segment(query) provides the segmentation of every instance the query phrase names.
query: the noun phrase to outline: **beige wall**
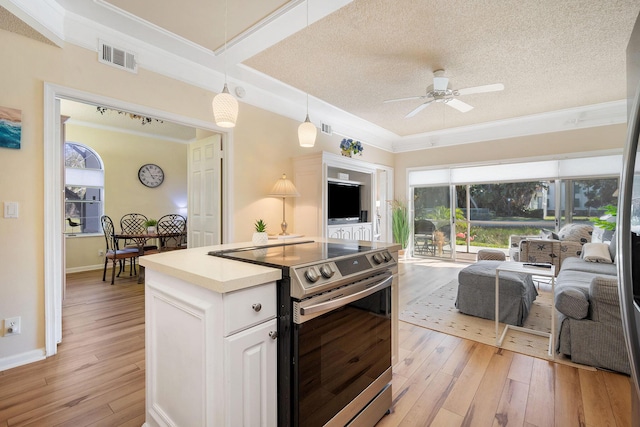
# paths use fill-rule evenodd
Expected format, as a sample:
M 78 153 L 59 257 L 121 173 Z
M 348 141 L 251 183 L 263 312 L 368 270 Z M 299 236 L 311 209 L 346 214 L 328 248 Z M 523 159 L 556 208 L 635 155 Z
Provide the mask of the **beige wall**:
M 240 108 L 237 125 L 234 134 L 234 188 L 243 190 L 234 192 L 234 201 L 235 241 L 249 241 L 254 230 L 253 225 L 256 219 L 262 218 L 267 224 L 267 231 L 271 234 L 279 233 L 282 220 L 282 199 L 267 196 L 283 172 L 291 179 L 293 175 L 293 157 L 300 156 L 321 151 L 340 153 L 339 145 L 342 138 L 336 135 L 329 136 L 319 132 L 314 149 L 300 147 L 297 140 L 297 129 L 300 123 L 243 103 Z M 369 162 L 393 166 L 393 154 L 366 145 L 362 155 L 356 158 Z M 295 224 L 293 220 L 293 199 L 286 199 L 286 219 L 289 225 L 288 232 L 295 233 Z M 301 111 L 301 121 L 304 121 L 304 111 Z
M 14 337 L 0 337 L 0 366 L 35 354 L 44 347 L 44 254 L 43 97 L 43 83 L 48 82 L 204 121 L 211 122 L 211 101 L 214 93 L 141 69 L 137 75 L 98 63 L 95 53 L 70 45 L 63 49 L 0 30 L 0 50 L 8 60 L 3 62 L 0 83 L 0 101 L 2 106 L 20 109 L 23 113 L 22 146 L 20 150 L 0 149 L 0 201 L 18 201 L 21 215 L 16 219 L 0 219 L 0 318 L 22 316 L 22 334 Z M 292 177 L 292 157 L 322 150 L 337 153 L 341 137 L 318 134 L 317 146 L 310 150 L 297 147 L 297 128 L 306 113 L 301 110 L 299 122 L 241 103 L 238 123 L 233 132 L 233 155 L 229 180 L 232 186 L 233 212 L 233 241 L 250 240 L 255 219 L 262 218 L 269 224 L 268 231 L 275 234 L 281 221 L 282 200 L 266 197 L 273 185 L 283 172 Z M 366 145 L 362 160 L 395 167 L 395 194 L 404 195 L 406 167 L 456 164 L 460 163 L 550 155 L 622 147 L 624 126 L 605 128 L 513 139 L 393 155 Z M 106 199 L 120 205 L 108 205 L 107 213 L 117 217 L 134 203 L 113 194 L 111 187 Z M 141 157 L 126 166 L 132 170 L 147 162 L 162 162 L 156 154 L 138 153 Z M 156 215 L 175 206 L 167 200 L 164 206 L 140 205 L 141 212 Z M 166 172 L 171 176 L 184 166 L 163 163 Z M 287 202 L 287 216 L 291 229 L 295 233 L 292 210 L 293 203 Z M 135 173 L 133 178 L 122 178 L 136 186 Z M 99 154 L 110 157 L 106 151 Z
M 105 214 L 111 217 L 119 230 L 119 220 L 125 213 L 141 213 L 150 218 L 159 219 L 162 215 L 174 213 L 186 216 L 187 196 L 187 155 L 188 145 L 126 133 L 70 124 L 66 125 L 66 140 L 84 144 L 94 149 L 103 160 L 105 172 Z M 103 235 L 95 237 L 66 237 L 66 271 L 84 270 L 97 267 L 102 269 L 104 257 L 98 255 L 98 250 L 105 250 L 106 244 Z M 165 176 L 164 182 L 158 188 L 148 188 L 141 184 L 137 177 L 138 169 L 145 163 L 155 163 L 163 169 Z
M 605 150 L 612 150 L 621 152 L 625 142 L 627 124 L 619 124 L 592 128 L 498 140 L 402 153 L 395 154 L 395 189 L 396 197 L 406 197 L 406 172 L 408 168 L 445 166 L 479 163 L 488 163 L 500 160 L 513 160 L 529 158 L 542 158 L 550 156 L 559 157 L 581 153 L 590 153 Z
M 0 50 L 9 61 L 4 61 L 0 83 L 1 105 L 22 110 L 22 146 L 20 150 L 0 149 L 0 201 L 14 201 L 19 203 L 20 215 L 17 219 L 0 219 L 0 318 L 22 316 L 22 333 L 18 336 L 0 337 L 0 366 L 29 357 L 35 357 L 45 346 L 44 279 L 44 214 L 43 85 L 47 82 L 156 109 L 207 122 L 212 122 L 211 103 L 214 93 L 141 69 L 134 74 L 98 63 L 95 53 L 70 45 L 63 49 L 45 44 L 8 32 L 0 31 Z M 229 180 L 235 204 L 231 216 L 234 222 L 232 233 L 235 241 L 250 240 L 255 219 L 264 218 L 269 225 L 269 232 L 276 232 L 281 221 L 282 201 L 265 196 L 282 173 L 292 174 L 292 158 L 312 151 L 300 148 L 297 142 L 298 121 L 285 118 L 245 104 L 241 104 L 238 123 L 233 132 L 234 156 Z M 366 146 L 362 160 L 392 165 L 393 154 Z M 324 150 L 338 153 L 339 137 L 319 134 L 314 151 Z M 140 205 L 143 213 L 159 215 L 162 211 L 174 208 L 171 201 L 164 206 Z M 137 169 L 141 163 L 159 161 L 155 154 L 145 153 L 126 167 Z M 120 207 L 107 205 L 107 213 L 117 218 L 131 202 L 122 200 Z M 172 176 L 181 165 L 163 164 L 165 171 Z M 293 217 L 289 203 L 287 217 L 294 231 Z M 106 203 L 119 199 L 109 190 Z M 90 253 L 88 265 L 98 264 Z M 300 121 L 304 120 L 305 111 L 300 112 Z M 134 174 L 132 186 L 138 185 Z M 91 252 L 97 254 L 97 246 Z M 77 249 L 70 246 L 71 253 Z

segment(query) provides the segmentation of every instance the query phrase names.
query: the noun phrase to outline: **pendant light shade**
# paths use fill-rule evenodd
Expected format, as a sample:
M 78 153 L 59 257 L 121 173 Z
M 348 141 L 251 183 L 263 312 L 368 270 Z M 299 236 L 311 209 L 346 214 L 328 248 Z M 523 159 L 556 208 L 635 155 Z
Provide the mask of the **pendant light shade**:
M 299 125 L 298 131 L 299 143 L 301 147 L 314 147 L 317 134 L 317 129 L 314 124 L 310 121 L 308 113 L 305 121 Z
M 238 113 L 238 100 L 230 94 L 226 82 L 222 91 L 222 92 L 215 96 L 212 102 L 213 113 L 216 125 L 225 128 L 230 128 L 235 127 Z
M 227 82 L 227 25 L 228 5 L 227 0 L 225 0 L 224 27 L 224 86 L 222 92 L 215 96 L 212 102 L 212 107 L 214 118 L 216 125 L 225 128 L 231 128 L 235 127 L 238 113 L 238 102 L 236 98 L 231 95 L 228 89 Z

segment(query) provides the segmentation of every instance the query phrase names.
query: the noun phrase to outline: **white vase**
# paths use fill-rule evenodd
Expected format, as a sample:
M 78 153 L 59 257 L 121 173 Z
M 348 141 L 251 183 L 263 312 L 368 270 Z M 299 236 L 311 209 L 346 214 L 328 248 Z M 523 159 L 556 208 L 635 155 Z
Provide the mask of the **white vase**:
M 147 233 L 150 234 L 155 234 L 156 232 L 156 226 L 150 226 L 148 227 L 147 228 Z
M 268 243 L 268 234 L 265 232 L 254 232 L 252 238 L 252 243 L 255 245 L 264 245 Z

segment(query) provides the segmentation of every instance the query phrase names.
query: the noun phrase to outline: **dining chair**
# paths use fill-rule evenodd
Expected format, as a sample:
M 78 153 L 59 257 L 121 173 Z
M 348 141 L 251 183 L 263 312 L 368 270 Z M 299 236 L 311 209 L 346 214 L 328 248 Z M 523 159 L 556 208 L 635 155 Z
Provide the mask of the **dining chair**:
M 414 237 L 415 241 L 414 252 L 422 255 L 426 254 L 435 255 L 435 246 L 433 238 L 433 234 L 436 229 L 435 225 L 429 220 L 420 219 L 415 221 L 414 226 Z
M 101 218 L 101 222 L 106 242 L 105 262 L 103 272 L 103 281 L 106 281 L 106 272 L 108 261 L 112 260 L 112 272 L 111 285 L 114 285 L 116 265 L 118 262 L 119 268 L 118 277 L 123 270 L 127 259 L 130 261 L 130 276 L 136 273 L 137 275 L 135 261 L 139 254 L 138 248 L 132 248 L 118 249 L 117 240 L 115 236 L 113 221 L 109 216 L 103 215 Z
M 161 217 L 158 221 L 157 227 L 159 238 L 159 250 L 164 251 L 180 249 L 186 248 L 185 244 L 186 238 L 186 218 L 177 214 L 169 214 Z
M 148 219 L 145 215 L 137 213 L 129 213 L 122 216 L 120 220 L 120 226 L 123 234 L 137 234 L 147 232 L 144 224 Z M 136 242 L 130 239 L 125 239 L 123 244 L 125 248 L 139 248 Z M 159 249 L 157 245 L 145 244 L 143 249 L 147 251 Z

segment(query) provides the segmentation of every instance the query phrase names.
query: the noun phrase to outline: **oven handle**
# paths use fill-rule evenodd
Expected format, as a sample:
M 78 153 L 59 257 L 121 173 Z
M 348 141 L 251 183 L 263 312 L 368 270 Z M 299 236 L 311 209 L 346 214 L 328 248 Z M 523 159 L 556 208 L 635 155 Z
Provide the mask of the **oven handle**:
M 390 275 L 383 280 L 375 285 L 361 291 L 339 298 L 306 307 L 300 307 L 300 315 L 308 315 L 324 311 L 328 311 L 348 304 L 363 298 L 390 286 L 393 280 L 393 276 Z M 376 281 L 376 278 L 372 279 Z

